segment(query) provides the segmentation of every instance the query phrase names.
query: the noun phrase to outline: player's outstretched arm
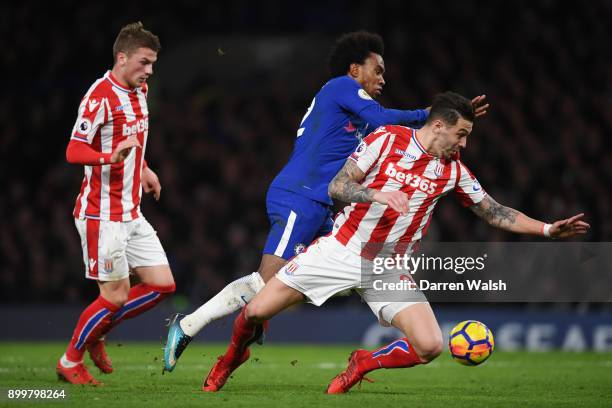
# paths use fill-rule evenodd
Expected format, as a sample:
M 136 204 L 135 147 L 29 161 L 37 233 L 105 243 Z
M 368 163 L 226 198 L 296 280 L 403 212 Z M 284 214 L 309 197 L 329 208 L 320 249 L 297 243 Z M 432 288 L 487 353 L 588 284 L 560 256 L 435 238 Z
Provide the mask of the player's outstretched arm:
M 334 178 L 329 185 L 328 192 L 331 197 L 346 203 L 375 202 L 389 206 L 403 215 L 407 214 L 409 209 L 408 202 L 408 196 L 404 193 L 400 191 L 384 192 L 368 188 L 360 184 L 365 176 L 365 174 L 352 159 L 348 159 L 343 167 Z
M 531 218 L 520 212 L 512 208 L 504 206 L 496 202 L 491 196 L 487 195 L 481 202 L 470 207 L 473 212 L 492 226 L 512 232 L 522 234 L 543 235 L 554 239 L 561 238 L 566 238 L 580 234 L 585 234 L 591 226 L 582 220 L 584 214 L 579 214 L 567 219 L 557 221 L 552 224 L 548 224 Z

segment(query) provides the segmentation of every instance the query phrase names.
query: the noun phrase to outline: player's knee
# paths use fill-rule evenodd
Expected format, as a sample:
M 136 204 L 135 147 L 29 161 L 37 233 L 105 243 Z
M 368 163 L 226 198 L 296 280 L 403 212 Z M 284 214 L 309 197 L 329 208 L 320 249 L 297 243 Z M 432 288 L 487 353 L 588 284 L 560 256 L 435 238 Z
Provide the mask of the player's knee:
M 441 354 L 443 350 L 443 341 L 441 336 L 432 337 L 420 341 L 414 345 L 415 350 L 417 354 L 424 363 L 427 363 L 433 360 Z
M 140 282 L 153 287 L 165 288 L 175 286 L 175 283 L 173 275 L 169 265 L 161 265 L 157 266 L 151 266 L 134 268 L 134 272 L 139 278 Z
M 260 323 L 269 319 L 265 312 L 264 308 L 260 304 L 260 302 L 252 301 L 245 307 L 245 318 L 251 322 Z
M 104 294 L 104 298 L 111 303 L 118 307 L 124 306 L 126 302 L 127 304 L 129 293 L 128 291 L 118 290 L 108 293 Z

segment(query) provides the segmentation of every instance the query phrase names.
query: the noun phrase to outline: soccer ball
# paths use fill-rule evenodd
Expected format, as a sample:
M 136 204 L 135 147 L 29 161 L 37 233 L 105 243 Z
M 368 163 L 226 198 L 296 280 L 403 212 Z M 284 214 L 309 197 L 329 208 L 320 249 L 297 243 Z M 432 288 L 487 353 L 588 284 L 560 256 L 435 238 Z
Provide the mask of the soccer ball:
M 450 333 L 449 344 L 449 348 L 453 359 L 461 364 L 471 366 L 479 365 L 488 359 L 494 350 L 494 340 L 492 332 L 483 323 L 472 320 L 468 320 L 460 323 L 455 326 Z

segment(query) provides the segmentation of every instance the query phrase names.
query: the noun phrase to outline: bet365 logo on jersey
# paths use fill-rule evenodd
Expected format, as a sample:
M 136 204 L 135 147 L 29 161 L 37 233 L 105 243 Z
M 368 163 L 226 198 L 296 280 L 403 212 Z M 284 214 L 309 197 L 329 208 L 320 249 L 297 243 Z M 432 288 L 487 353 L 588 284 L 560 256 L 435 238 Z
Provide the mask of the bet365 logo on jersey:
M 414 175 L 408 172 L 404 172 L 399 170 L 395 167 L 393 163 L 389 163 L 386 168 L 385 175 L 389 176 L 397 181 L 410 187 L 417 188 L 425 193 L 429 194 L 433 194 L 438 184 L 430 180 L 417 175 Z
M 123 124 L 123 129 L 122 133 L 124 137 L 125 136 L 135 135 L 143 132 L 149 128 L 149 124 L 148 117 L 144 117 L 144 118 Z

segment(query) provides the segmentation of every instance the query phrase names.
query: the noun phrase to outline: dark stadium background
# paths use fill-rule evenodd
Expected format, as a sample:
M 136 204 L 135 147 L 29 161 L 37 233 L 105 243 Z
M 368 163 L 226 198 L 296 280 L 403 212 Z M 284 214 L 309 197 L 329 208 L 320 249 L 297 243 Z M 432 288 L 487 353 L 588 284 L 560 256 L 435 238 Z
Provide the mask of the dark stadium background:
M 256 270 L 268 227 L 265 206 L 266 187 L 289 157 L 298 125 L 313 96 L 327 79 L 326 56 L 335 36 L 361 28 L 381 33 L 385 41 L 386 84 L 381 102 L 388 107 L 414 108 L 427 106 L 435 93 L 451 89 L 470 97 L 485 93 L 492 106 L 487 116 L 478 120 L 462 157 L 494 199 L 548 222 L 584 211 L 592 229 L 584 241 L 610 241 L 612 237 L 612 152 L 609 139 L 612 132 L 612 29 L 612 2 L 597 0 L 579 4 L 546 0 L 525 2 L 483 1 L 367 1 L 290 2 L 230 0 L 221 2 L 176 1 L 169 5 L 149 3 L 60 2 L 56 4 L 25 1 L 0 5 L 2 88 L 0 96 L 0 225 L 0 301 L 7 316 L 26 304 L 34 308 L 80 306 L 97 295 L 96 285 L 84 278 L 81 249 L 71 214 L 83 173 L 82 167 L 67 164 L 64 155 L 80 99 L 91 83 L 112 66 L 112 44 L 120 27 L 138 19 L 161 38 L 162 48 L 150 85 L 151 128 L 146 157 L 164 186 L 160 203 L 144 195 L 142 212 L 157 230 L 168 255 L 178 287 L 172 308 L 189 310 L 210 297 L 231 280 Z M 427 239 L 442 241 L 509 241 L 525 239 L 491 229 L 449 197 L 437 209 Z M 536 309 L 609 311 L 609 304 L 511 305 L 512 310 Z M 339 306 L 368 308 L 355 298 L 336 302 Z M 488 311 L 502 306 L 486 305 Z

